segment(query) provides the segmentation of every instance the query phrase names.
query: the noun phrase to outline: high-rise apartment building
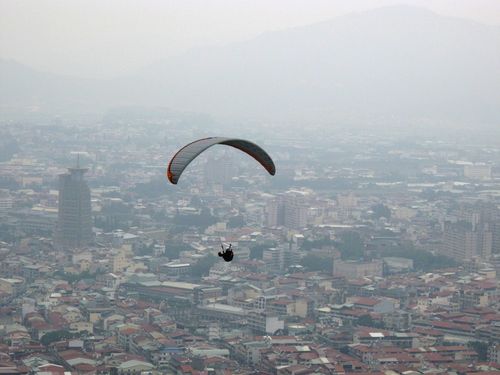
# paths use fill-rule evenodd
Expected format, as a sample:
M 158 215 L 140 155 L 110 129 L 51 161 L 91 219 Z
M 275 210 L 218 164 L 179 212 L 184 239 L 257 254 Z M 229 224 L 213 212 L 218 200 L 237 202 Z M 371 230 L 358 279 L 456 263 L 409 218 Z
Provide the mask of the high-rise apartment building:
M 210 157 L 205 165 L 204 170 L 204 175 L 205 183 L 210 184 L 224 184 L 229 183 L 231 179 L 238 176 L 238 169 L 234 161 L 234 157 L 229 153 L 226 152 L 223 156 L 217 157 Z
M 308 194 L 309 193 L 301 191 L 291 190 L 269 201 L 266 208 L 267 220 L 267 224 L 269 227 L 284 226 L 290 229 L 302 229 L 306 227 L 308 222 L 308 207 L 306 199 Z
M 284 201 L 282 195 L 278 195 L 278 196 L 269 201 L 266 206 L 267 226 L 271 227 L 275 227 L 284 225 Z
M 352 218 L 353 211 L 358 205 L 358 198 L 352 193 L 348 193 L 350 194 L 344 195 L 339 194 L 337 197 L 337 207 L 336 209 L 338 218 L 341 220 L 347 220 Z
M 500 212 L 497 207 L 493 204 L 485 202 L 479 202 L 472 205 L 463 205 L 454 212 L 454 220 L 445 223 L 443 240 L 444 252 L 445 255 L 452 257 L 458 261 L 462 261 L 476 257 L 480 257 L 483 259 L 489 259 L 491 255 L 500 251 L 500 227 L 499 222 L 500 216 Z
M 492 224 L 492 253 L 495 254 L 500 254 L 500 221 L 497 220 L 497 221 Z
M 473 258 L 478 255 L 479 232 L 473 230 L 473 226 L 469 223 L 465 222 L 458 222 L 456 223 L 446 223 L 444 230 L 444 254 L 459 261 Z
M 265 263 L 266 272 L 275 273 L 280 273 L 284 271 L 289 267 L 294 264 L 298 264 L 300 261 L 300 256 L 296 248 L 289 243 L 285 243 L 287 244 L 282 244 L 274 248 L 268 248 L 263 251 L 263 260 Z
M 306 195 L 308 194 L 300 191 L 287 191 L 284 197 L 284 223 L 285 227 L 292 229 L 302 229 L 307 226 L 307 212 L 308 210 L 306 202 Z
M 277 246 L 279 247 L 266 249 L 263 252 L 263 261 L 265 262 L 266 272 L 275 273 L 279 273 L 284 270 L 285 264 L 285 246 Z
M 86 246 L 92 242 L 93 238 L 90 189 L 84 179 L 84 174 L 88 170 L 77 165 L 75 168 L 69 168 L 67 173 L 59 175 L 59 194 L 58 217 L 56 236 L 56 243 L 59 248 L 78 248 Z

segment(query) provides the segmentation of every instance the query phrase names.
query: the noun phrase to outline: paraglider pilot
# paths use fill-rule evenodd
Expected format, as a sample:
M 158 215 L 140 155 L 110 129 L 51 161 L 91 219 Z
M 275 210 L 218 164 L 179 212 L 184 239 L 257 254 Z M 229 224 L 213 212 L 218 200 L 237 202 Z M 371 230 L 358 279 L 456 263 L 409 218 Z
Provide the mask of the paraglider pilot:
M 225 250 L 223 244 L 221 244 L 222 252 L 219 252 L 218 255 L 223 258 L 226 262 L 230 262 L 233 258 L 234 254 L 232 250 L 232 246 L 233 245 L 229 244 L 229 247 L 226 249 Z

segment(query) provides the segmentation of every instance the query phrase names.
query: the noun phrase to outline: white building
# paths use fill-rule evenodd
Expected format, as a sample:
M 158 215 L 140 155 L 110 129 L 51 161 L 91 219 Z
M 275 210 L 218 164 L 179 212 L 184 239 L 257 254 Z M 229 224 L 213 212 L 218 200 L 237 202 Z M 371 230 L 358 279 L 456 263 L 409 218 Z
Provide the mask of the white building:
M 248 316 L 248 325 L 250 329 L 257 333 L 264 334 L 274 334 L 276 331 L 284 329 L 284 320 L 282 320 L 277 316 L 271 316 L 264 312 L 250 312 Z
M 487 180 L 491 179 L 491 171 L 492 169 L 490 165 L 482 164 L 477 163 L 479 164 L 468 164 L 464 165 L 464 176 L 471 179 L 478 180 Z

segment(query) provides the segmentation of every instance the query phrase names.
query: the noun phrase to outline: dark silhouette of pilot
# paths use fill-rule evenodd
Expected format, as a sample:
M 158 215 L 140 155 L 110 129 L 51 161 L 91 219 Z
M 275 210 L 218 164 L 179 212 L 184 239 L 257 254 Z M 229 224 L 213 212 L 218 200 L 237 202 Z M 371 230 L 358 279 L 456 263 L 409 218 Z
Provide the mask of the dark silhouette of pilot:
M 232 246 L 230 243 L 228 249 L 224 249 L 224 247 L 221 243 L 222 252 L 219 252 L 218 255 L 223 258 L 226 262 L 230 262 L 233 258 L 234 254 L 232 250 Z

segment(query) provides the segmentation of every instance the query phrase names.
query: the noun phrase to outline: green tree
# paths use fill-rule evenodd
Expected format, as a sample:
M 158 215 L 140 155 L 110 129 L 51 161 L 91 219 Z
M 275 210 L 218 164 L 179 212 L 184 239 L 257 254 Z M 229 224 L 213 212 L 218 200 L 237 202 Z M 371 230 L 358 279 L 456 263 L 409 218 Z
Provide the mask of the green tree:
M 18 190 L 20 187 L 21 186 L 14 178 L 5 176 L 1 176 L 0 179 L 0 189 Z
M 332 268 L 333 262 L 331 258 L 311 254 L 302 258 L 301 263 L 299 263 L 309 271 L 319 271 L 328 273 L 332 273 Z
M 66 273 L 62 271 L 58 271 L 54 273 L 54 275 L 70 283 L 71 284 L 73 284 L 81 280 L 88 279 L 95 279 L 97 273 L 90 273 L 89 271 L 85 271 L 78 274 Z
M 76 336 L 67 330 L 57 330 L 59 331 L 54 331 L 46 333 L 46 334 L 41 337 L 40 342 L 45 346 L 47 346 L 54 342 L 56 342 L 75 337 Z
M 170 243 L 170 242 L 165 245 L 165 256 L 169 258 L 170 259 L 178 259 L 180 255 L 181 251 L 184 251 L 188 249 L 188 245 L 185 244 L 181 242 L 174 242 Z
M 154 247 L 155 245 L 156 244 L 152 243 L 148 245 L 144 244 L 141 244 L 139 248 L 138 248 L 136 252 L 137 254 L 142 256 L 147 255 L 153 255 L 154 251 Z
M 141 197 L 156 198 L 161 196 L 170 194 L 171 191 L 168 186 L 166 182 L 164 177 L 158 177 L 148 182 L 135 184 L 134 191 Z
M 319 249 L 325 246 L 335 246 L 336 242 L 327 237 L 322 238 L 313 240 L 308 240 L 304 241 L 301 247 L 301 249 L 305 250 L 309 250 L 315 248 L 315 249 Z
M 230 228 L 237 228 L 242 227 L 246 225 L 245 221 L 242 215 L 236 215 L 238 216 L 234 216 L 230 217 L 227 223 L 227 227 Z
M 197 227 L 201 229 L 204 229 L 211 225 L 216 224 L 216 219 L 210 212 L 209 208 L 203 208 L 199 214 L 192 214 L 186 215 L 177 213 L 175 216 L 173 221 L 174 225 L 188 227 L 192 226 Z
M 364 244 L 362 239 L 358 232 L 352 231 L 347 231 L 340 234 L 340 241 L 337 245 L 338 249 L 340 250 L 342 259 L 358 259 L 364 257 Z
M 364 314 L 366 315 L 362 315 L 357 319 L 356 324 L 360 326 L 365 326 L 369 327 L 380 328 L 380 329 L 384 328 L 384 324 L 382 322 L 376 321 L 368 314 Z
M 14 155 L 20 151 L 20 149 L 16 139 L 10 134 L 2 133 L 0 136 L 0 162 L 9 161 Z
M 210 210 L 206 207 L 201 209 L 200 216 L 200 221 L 199 225 L 205 227 L 207 227 L 216 223 L 216 218 L 212 215 Z
M 435 255 L 428 251 L 415 249 L 415 247 L 411 244 L 403 244 L 402 246 L 381 250 L 383 251 L 379 254 L 384 257 L 394 256 L 395 257 L 402 257 L 412 259 L 416 270 L 427 272 L 437 269 L 458 266 L 458 261 L 443 255 Z
M 266 244 L 259 244 L 250 248 L 250 259 L 262 259 L 263 257 L 263 251 L 270 248 L 274 247 L 277 244 L 270 244 L 272 245 Z
M 383 204 L 377 204 L 373 206 L 372 205 L 371 209 L 373 212 L 372 217 L 376 219 L 383 217 L 390 219 L 391 215 L 391 211 L 388 207 Z
M 202 276 L 207 276 L 211 267 L 216 263 L 218 258 L 212 255 L 209 255 L 202 258 L 195 264 L 191 267 L 191 272 L 192 276 L 199 278 L 204 277 Z
M 473 341 L 468 343 L 468 346 L 476 352 L 478 353 L 478 359 L 481 361 L 485 361 L 487 360 L 488 348 L 488 344 L 483 342 L 477 341 Z

